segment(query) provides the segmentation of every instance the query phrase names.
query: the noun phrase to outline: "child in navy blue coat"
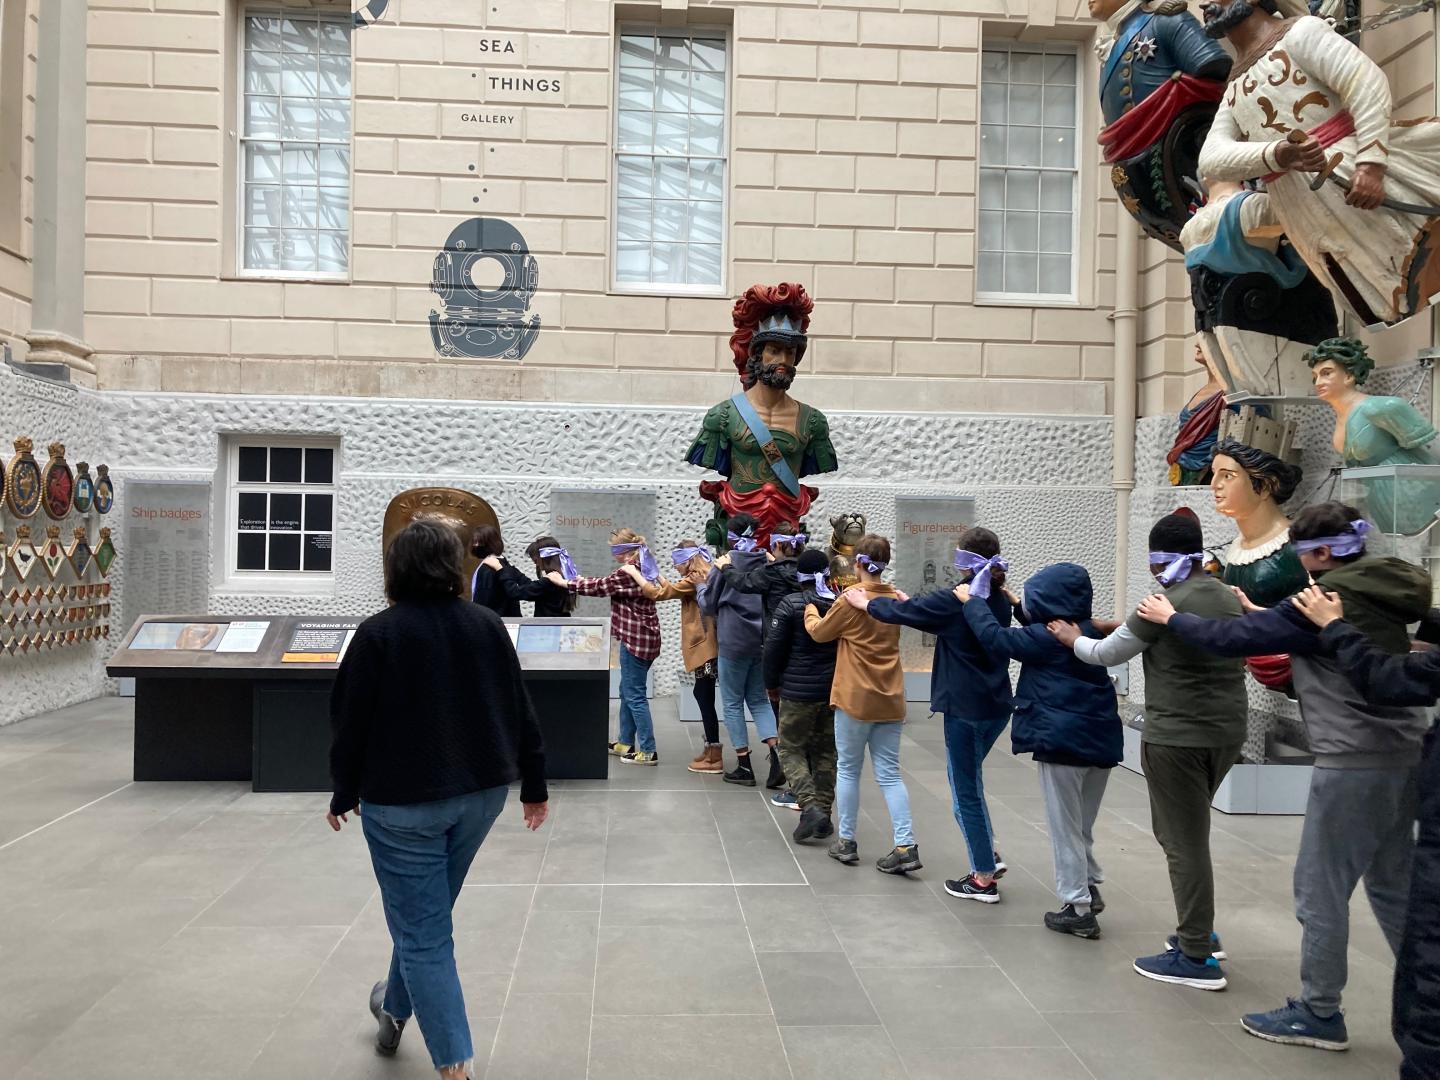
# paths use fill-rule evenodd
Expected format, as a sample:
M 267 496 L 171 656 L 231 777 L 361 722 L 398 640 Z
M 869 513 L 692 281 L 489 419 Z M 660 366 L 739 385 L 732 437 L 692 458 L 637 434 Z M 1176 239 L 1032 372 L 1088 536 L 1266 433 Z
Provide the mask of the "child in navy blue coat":
M 1096 916 L 1104 906 L 1097 887 L 1104 875 L 1093 853 L 1093 828 L 1111 769 L 1123 758 L 1123 737 L 1114 690 L 1105 669 L 1085 664 L 1048 632 L 1046 623 L 1057 618 L 1078 623 L 1086 636 L 1102 637 L 1091 621 L 1093 589 L 1087 570 L 1074 563 L 1058 563 L 1044 568 L 1026 582 L 1021 608 L 1022 627 L 1002 627 L 986 602 L 973 598 L 967 585 L 956 586 L 955 595 L 963 602 L 965 618 L 982 645 L 994 657 L 1021 661 L 1011 725 L 1013 752 L 1032 754 L 1038 765 L 1053 850 L 1060 911 L 1045 914 L 1045 925 L 1053 930 L 1091 939 L 1101 936 Z

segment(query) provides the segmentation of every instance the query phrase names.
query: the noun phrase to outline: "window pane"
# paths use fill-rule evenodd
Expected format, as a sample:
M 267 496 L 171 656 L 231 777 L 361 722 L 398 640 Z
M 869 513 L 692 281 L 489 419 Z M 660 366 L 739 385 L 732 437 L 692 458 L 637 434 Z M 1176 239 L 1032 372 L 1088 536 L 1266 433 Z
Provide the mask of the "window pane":
M 725 84 L 724 76 L 720 74 L 711 74 L 697 71 L 691 74 L 691 112 L 706 114 L 724 114 Z
M 1073 54 L 1050 54 L 1044 58 L 1045 80 L 1047 84 L 1058 84 L 1072 86 L 1076 85 L 1077 71 L 1077 60 Z
M 322 140 L 334 142 L 348 142 L 351 128 L 351 103 L 347 100 L 320 99 L 317 112 L 318 137 Z
M 981 99 L 981 124 L 1006 124 L 1008 114 L 1006 88 L 1002 85 L 987 85 L 982 88 Z
M 1004 292 L 1029 294 L 1037 292 L 1037 257 L 1032 254 L 1023 254 L 1007 253 L 1005 260 Z
M 309 494 L 304 497 L 305 506 L 304 525 L 305 531 L 317 531 L 328 532 L 332 528 L 333 496 L 328 494 Z
M 698 155 L 719 156 L 724 152 L 723 147 L 724 125 L 722 116 L 714 115 L 691 115 L 690 120 L 690 153 Z
M 649 243 L 621 242 L 617 244 L 616 272 L 617 282 L 642 283 L 649 281 Z
M 1008 122 L 1012 124 L 1037 125 L 1041 124 L 1041 110 L 1042 92 L 1040 86 L 1016 84 L 1009 87 L 1009 101 Z
M 246 52 L 246 75 L 245 90 L 247 94 L 278 95 L 280 91 L 280 55 L 272 53 Z
M 689 39 L 681 37 L 658 37 L 656 45 L 656 66 L 662 68 L 688 68 L 691 64 Z
M 648 35 L 623 35 L 621 40 L 620 61 L 621 68 L 642 68 L 653 67 L 655 62 L 654 47 L 654 38 Z
M 317 59 L 314 55 L 287 53 L 282 56 L 282 70 L 281 91 L 284 95 L 311 98 L 316 96 L 318 91 L 318 74 Z
M 1051 211 L 1070 211 L 1072 207 L 1072 196 L 1074 185 L 1073 173 L 1041 173 L 1041 209 Z
M 337 273 L 344 272 L 348 265 L 349 246 L 347 233 L 321 230 L 317 236 L 317 267 L 319 271 L 327 273 Z
M 657 283 L 674 283 L 683 281 L 684 244 L 652 244 L 651 251 L 650 281 Z
M 246 96 L 246 135 L 252 137 L 278 137 L 280 133 L 280 103 L 277 97 Z
M 331 20 L 321 20 L 319 27 L 320 48 L 322 53 L 343 54 L 348 58 L 350 54 L 350 35 L 351 25 L 349 21 Z
M 1076 97 L 1073 87 L 1057 87 L 1053 85 L 1047 85 L 1044 92 L 1043 122 L 1048 125 L 1063 126 L 1073 129 L 1075 123 L 1076 105 Z
M 1037 173 L 1012 171 L 1006 175 L 1006 208 L 1011 209 L 1038 209 L 1038 185 L 1039 177 Z
M 241 492 L 237 498 L 237 528 L 242 531 L 265 530 L 267 521 L 267 495 L 263 493 Z
M 627 150 L 649 152 L 653 146 L 653 117 L 651 113 L 627 110 L 621 110 L 617 127 L 617 148 L 622 151 Z
M 284 190 L 284 213 L 282 223 L 285 228 L 302 227 L 317 228 L 318 193 L 316 188 L 306 187 L 289 187 Z
M 318 23 L 315 18 L 288 17 L 281 20 L 281 38 L 282 48 L 288 52 L 317 52 L 319 44 Z
M 982 251 L 1002 251 L 1004 247 L 1004 214 L 997 210 L 982 210 L 979 215 L 979 246 Z
M 619 199 L 617 203 L 617 234 L 620 240 L 649 240 L 651 236 L 651 200 L 641 200 Z
M 1001 51 L 984 51 L 982 55 L 981 69 L 982 73 L 982 83 L 986 84 L 995 83 L 1003 83 L 1008 80 L 1009 60 L 1008 53 Z
M 241 446 L 238 451 L 238 480 L 243 483 L 264 482 L 266 478 L 267 452 L 265 447 L 253 447 Z
M 266 270 L 278 270 L 282 268 L 282 233 L 277 229 L 247 229 L 245 231 L 245 265 L 247 269 Z
M 282 261 L 283 269 L 300 272 L 318 270 L 318 262 L 317 239 L 315 234 L 300 231 L 292 232 L 286 231 L 282 238 Z
M 321 186 L 348 188 L 350 172 L 350 151 L 348 147 L 336 147 L 322 146 L 318 153 L 318 178 Z
M 336 98 L 349 98 L 351 93 L 351 59 L 347 48 L 344 52 L 336 54 L 323 54 L 319 57 L 318 68 L 318 92 L 320 96 Z
M 1046 59 L 1039 53 L 1012 51 L 1010 58 L 1010 80 L 1011 84 L 1022 83 L 1040 84 L 1043 80 Z
M 981 207 L 993 209 L 1003 209 L 1005 197 L 1005 174 L 1003 170 L 993 169 L 981 169 L 980 174 L 980 203 Z
M 1043 131 L 1043 146 L 1042 163 L 1047 166 L 1071 166 L 1075 163 L 1074 128 L 1045 127 Z
M 300 494 L 292 493 L 272 493 L 269 498 L 269 530 L 274 531 L 301 531 L 301 516 L 302 498 Z
M 658 111 L 668 111 L 689 112 L 689 72 L 684 70 L 663 69 L 657 72 L 654 107 Z
M 1036 213 L 1017 211 L 1008 211 L 1005 215 L 1005 251 L 1010 252 L 1034 252 L 1037 248 L 1037 236 L 1038 222 Z
M 317 161 L 318 147 L 298 147 L 286 146 L 283 151 L 283 179 L 286 184 L 315 183 L 318 175 Z
M 689 194 L 688 165 L 687 160 L 657 160 L 655 164 L 655 196 L 664 199 L 685 199 Z
M 652 173 L 652 163 L 650 159 L 628 158 L 620 158 L 617 165 L 617 174 L 618 194 L 620 198 L 648 197 L 653 194 Z
M 329 572 L 332 568 L 332 537 L 329 533 L 305 535 L 304 541 L 303 570 L 309 572 Z
M 261 571 L 265 570 L 266 544 L 266 537 L 264 533 L 243 533 L 237 536 L 237 569 L 244 571 Z
M 1043 252 L 1067 253 L 1071 252 L 1072 236 L 1072 219 L 1070 214 L 1048 213 L 1039 214 L 1038 249 Z
M 717 244 L 690 244 L 687 256 L 687 270 L 686 279 L 688 284 L 697 285 L 719 285 L 721 281 L 721 246 Z
M 982 164 L 1002 165 L 1006 163 L 1007 145 L 1007 128 L 1000 126 L 982 125 L 981 132 L 980 160 Z
M 295 572 L 301 570 L 301 562 L 300 558 L 302 538 L 299 533 L 270 534 L 268 546 L 269 553 L 268 570 L 273 571 L 286 571 Z
M 1072 265 L 1071 256 L 1042 255 L 1039 258 L 1039 281 L 1038 292 L 1070 296 L 1073 290 L 1072 279 Z
M 303 450 L 298 447 L 272 447 L 270 453 L 270 483 L 300 483 L 302 479 L 301 471 Z
M 984 292 L 998 292 L 1003 291 L 1003 256 L 1000 252 L 986 252 L 982 251 L 979 255 L 977 278 L 977 290 Z
M 687 154 L 690 119 L 687 114 L 668 113 L 654 115 L 655 127 L 654 147 L 656 153 L 681 156 Z
M 305 484 L 328 484 L 333 482 L 334 452 L 331 448 L 307 448 L 304 453 L 305 463 Z
M 279 17 L 261 16 L 252 16 L 247 19 L 247 29 L 246 42 L 247 48 L 253 49 L 277 51 L 281 48 L 280 29 L 280 21 Z
M 246 219 L 245 224 L 260 227 L 279 227 L 281 219 L 282 188 L 265 186 L 249 186 L 247 194 Z
M 259 144 L 251 143 L 246 145 L 246 180 L 261 183 L 279 183 L 281 179 L 281 150 L 278 144 Z
M 341 230 L 347 230 L 349 222 L 348 193 L 342 190 L 322 188 L 318 190 L 318 224 L 321 228 Z
M 690 166 L 689 183 L 689 197 L 696 200 L 720 202 L 724 196 L 724 162 L 719 160 L 702 161 L 693 159 Z
M 689 242 L 694 243 L 719 246 L 722 242 L 723 222 L 722 206 L 718 203 L 691 203 L 689 215 Z
M 621 109 L 652 109 L 655 93 L 653 73 L 649 70 L 641 68 L 628 69 L 622 68 L 619 77 L 619 105 Z
M 684 242 L 687 238 L 688 203 L 676 201 L 656 201 L 653 205 L 653 239 L 660 241 Z
M 1041 164 L 1041 129 L 1037 127 L 1025 127 L 1011 126 L 1008 130 L 1008 163 L 1012 165 L 1029 166 L 1037 166 Z
M 725 72 L 725 45 L 723 40 L 715 39 L 693 39 L 692 44 L 692 66 L 696 71 L 721 73 Z
M 318 120 L 315 103 L 310 100 L 287 99 L 282 99 L 281 120 L 281 136 L 286 139 L 308 140 L 312 141 L 317 138 Z

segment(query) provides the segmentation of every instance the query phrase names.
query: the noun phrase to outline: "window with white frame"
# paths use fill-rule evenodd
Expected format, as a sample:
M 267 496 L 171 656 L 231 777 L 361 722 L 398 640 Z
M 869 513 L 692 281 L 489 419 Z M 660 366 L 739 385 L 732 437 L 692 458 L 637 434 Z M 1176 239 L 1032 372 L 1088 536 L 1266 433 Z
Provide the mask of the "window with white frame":
M 304 8 L 279 11 L 246 10 L 243 22 L 243 60 L 241 246 L 242 271 L 266 276 L 343 277 L 349 266 L 352 98 L 351 19 Z
M 323 580 L 333 573 L 337 443 L 320 441 L 239 436 L 228 440 L 227 536 L 229 577 L 233 580 L 281 574 Z
M 976 296 L 983 299 L 1045 300 L 1070 301 L 1076 298 L 1076 243 L 1078 200 L 1078 55 L 1073 46 L 986 42 L 981 59 L 981 137 L 979 171 L 979 224 Z
M 619 38 L 615 150 L 614 281 L 618 290 L 712 293 L 724 289 L 727 146 L 727 50 L 724 32 L 691 29 L 684 32 L 622 29 Z

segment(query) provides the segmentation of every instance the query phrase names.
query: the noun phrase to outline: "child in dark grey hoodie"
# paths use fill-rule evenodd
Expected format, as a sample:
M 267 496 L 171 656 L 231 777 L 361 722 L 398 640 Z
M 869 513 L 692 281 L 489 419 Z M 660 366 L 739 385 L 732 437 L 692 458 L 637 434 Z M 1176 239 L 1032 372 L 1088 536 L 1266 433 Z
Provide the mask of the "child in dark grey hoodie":
M 764 627 L 764 608 L 762 595 L 738 591 L 726 579 L 727 566 L 745 574 L 766 564 L 766 557 L 756 543 L 757 523 L 751 515 L 740 513 L 728 519 L 728 552 L 718 560 L 707 581 L 696 594 L 702 613 L 716 619 L 719 681 L 723 718 L 737 756 L 737 767 L 723 776 L 726 782 L 755 787 L 745 716 L 747 705 L 760 738 L 769 746 L 770 767 L 766 786 L 774 790 L 785 785 L 784 773 L 776 753 L 777 718 L 765 689 L 762 664 Z

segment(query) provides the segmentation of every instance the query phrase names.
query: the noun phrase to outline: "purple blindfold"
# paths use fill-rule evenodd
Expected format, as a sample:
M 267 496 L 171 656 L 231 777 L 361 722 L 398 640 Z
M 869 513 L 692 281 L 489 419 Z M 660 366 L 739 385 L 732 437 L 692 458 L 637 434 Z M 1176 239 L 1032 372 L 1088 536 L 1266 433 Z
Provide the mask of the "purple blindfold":
M 648 546 L 638 543 L 611 544 L 612 554 L 618 557 L 632 551 L 638 551 L 640 556 L 638 567 L 642 575 L 649 581 L 653 583 L 659 580 L 660 574 L 659 568 Z
M 884 573 L 888 568 L 889 564 L 875 560 L 862 553 L 856 556 L 856 562 L 868 572 L 874 575 L 879 575 Z
M 992 572 L 997 569 L 1003 572 L 1008 570 L 1008 562 L 1000 556 L 987 557 L 959 548 L 954 555 L 954 565 L 957 570 L 972 572 L 973 576 L 969 583 L 969 590 L 972 596 L 982 599 L 988 599 L 991 593 L 992 580 Z
M 1181 553 L 1158 551 L 1150 551 L 1148 557 L 1149 564 L 1153 566 L 1163 564 L 1163 569 L 1154 575 L 1162 585 L 1167 587 L 1187 580 L 1195 567 L 1203 564 L 1205 556 L 1203 552 Z
M 674 566 L 678 568 L 684 565 L 693 559 L 699 558 L 708 563 L 713 562 L 712 554 L 706 547 L 681 547 L 672 550 L 670 557 Z
M 574 580 L 579 577 L 578 570 L 570 555 L 564 547 L 543 547 L 538 550 L 538 555 L 542 558 L 558 557 L 560 561 L 561 575 L 568 581 Z
M 834 599 L 836 595 L 829 584 L 829 571 L 822 570 L 812 574 L 802 573 L 796 574 L 799 581 L 812 582 L 818 595 L 828 599 Z
M 1343 534 L 1306 540 L 1292 540 L 1292 546 L 1298 555 L 1311 552 L 1321 547 L 1328 547 L 1332 556 L 1342 557 L 1361 553 L 1366 549 L 1365 537 L 1374 527 L 1365 519 L 1358 519 L 1350 523 L 1355 532 L 1351 534 Z
M 727 533 L 730 547 L 734 550 L 745 552 L 757 551 L 758 545 L 756 538 L 752 536 L 741 536 L 732 532 Z

